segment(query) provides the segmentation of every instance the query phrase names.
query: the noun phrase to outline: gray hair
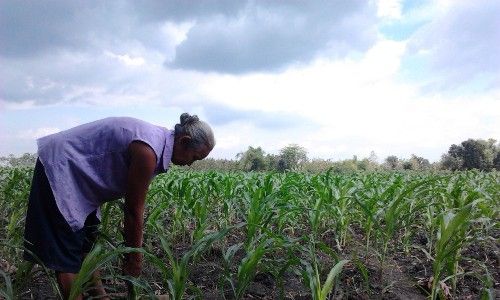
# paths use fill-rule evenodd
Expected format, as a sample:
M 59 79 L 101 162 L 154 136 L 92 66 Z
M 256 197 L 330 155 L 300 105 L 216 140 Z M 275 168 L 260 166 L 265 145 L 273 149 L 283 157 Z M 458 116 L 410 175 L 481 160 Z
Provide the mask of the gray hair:
M 180 117 L 180 124 L 175 124 L 175 135 L 187 135 L 191 137 L 191 147 L 197 148 L 204 144 L 212 150 L 215 145 L 215 140 L 213 132 L 210 126 L 206 122 L 199 120 L 198 115 L 190 115 L 187 113 L 183 113 Z

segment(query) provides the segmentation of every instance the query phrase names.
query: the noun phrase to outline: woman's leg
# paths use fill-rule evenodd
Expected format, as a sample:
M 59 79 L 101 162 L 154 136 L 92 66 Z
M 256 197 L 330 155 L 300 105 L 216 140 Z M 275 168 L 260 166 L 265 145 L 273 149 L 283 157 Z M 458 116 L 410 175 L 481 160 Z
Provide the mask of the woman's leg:
M 72 285 L 77 275 L 77 274 L 74 273 L 56 272 L 56 277 L 61 293 L 62 293 L 63 299 L 69 299 L 70 294 Z M 75 299 L 79 300 L 83 299 L 82 295 L 80 295 Z
M 99 233 L 99 226 L 100 222 L 97 216 L 97 211 L 95 211 L 90 214 L 87 217 L 84 228 L 85 233 L 85 237 L 82 249 L 84 254 L 82 260 L 85 259 L 86 255 L 91 251 L 98 237 Z M 92 275 L 91 282 L 92 287 L 88 291 L 91 296 L 97 299 L 110 299 L 105 295 L 107 295 L 101 280 L 100 271 L 96 270 Z

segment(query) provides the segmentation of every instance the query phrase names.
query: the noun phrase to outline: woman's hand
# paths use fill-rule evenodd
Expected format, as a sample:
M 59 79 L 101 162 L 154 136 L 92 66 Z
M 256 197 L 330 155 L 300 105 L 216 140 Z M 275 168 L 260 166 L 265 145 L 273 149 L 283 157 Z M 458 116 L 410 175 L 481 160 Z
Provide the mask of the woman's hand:
M 128 276 L 136 277 L 140 276 L 142 268 L 142 253 L 126 253 L 122 268 L 123 275 Z M 136 299 L 137 294 L 134 285 L 131 281 L 127 280 L 126 279 L 126 283 L 128 295 L 127 299 Z

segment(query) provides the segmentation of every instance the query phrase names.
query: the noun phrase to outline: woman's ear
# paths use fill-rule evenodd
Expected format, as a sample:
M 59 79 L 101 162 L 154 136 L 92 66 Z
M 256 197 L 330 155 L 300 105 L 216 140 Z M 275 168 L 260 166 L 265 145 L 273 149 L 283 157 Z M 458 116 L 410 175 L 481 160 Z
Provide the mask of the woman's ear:
M 191 142 L 192 138 L 190 136 L 186 135 L 185 135 L 180 138 L 180 140 L 181 144 L 185 147 L 187 147 L 191 145 Z

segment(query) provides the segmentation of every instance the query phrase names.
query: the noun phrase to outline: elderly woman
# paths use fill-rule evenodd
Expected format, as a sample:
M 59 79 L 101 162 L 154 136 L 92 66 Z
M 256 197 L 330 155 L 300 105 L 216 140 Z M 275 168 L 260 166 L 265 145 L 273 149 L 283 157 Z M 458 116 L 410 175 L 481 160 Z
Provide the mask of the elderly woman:
M 131 247 L 142 247 L 143 219 L 146 194 L 152 178 L 158 174 L 167 171 L 170 163 L 178 165 L 188 165 L 207 156 L 215 144 L 213 132 L 208 124 L 199 120 L 197 116 L 185 113 L 180 116 L 180 124 L 176 124 L 173 131 L 137 119 L 126 117 L 106 118 L 38 139 L 38 160 L 36 164 L 29 200 L 25 231 L 26 248 L 25 259 L 34 262 L 42 262 L 46 267 L 55 270 L 58 283 L 64 297 L 68 298 L 72 283 L 81 266 L 82 260 L 90 250 L 96 237 L 96 228 L 99 222 L 100 212 L 99 208 L 104 202 L 124 197 L 124 235 L 125 245 Z M 123 271 L 125 275 L 137 276 L 141 273 L 142 259 L 141 253 L 128 253 L 124 259 Z M 96 276 L 96 293 L 102 295 L 104 291 Z

